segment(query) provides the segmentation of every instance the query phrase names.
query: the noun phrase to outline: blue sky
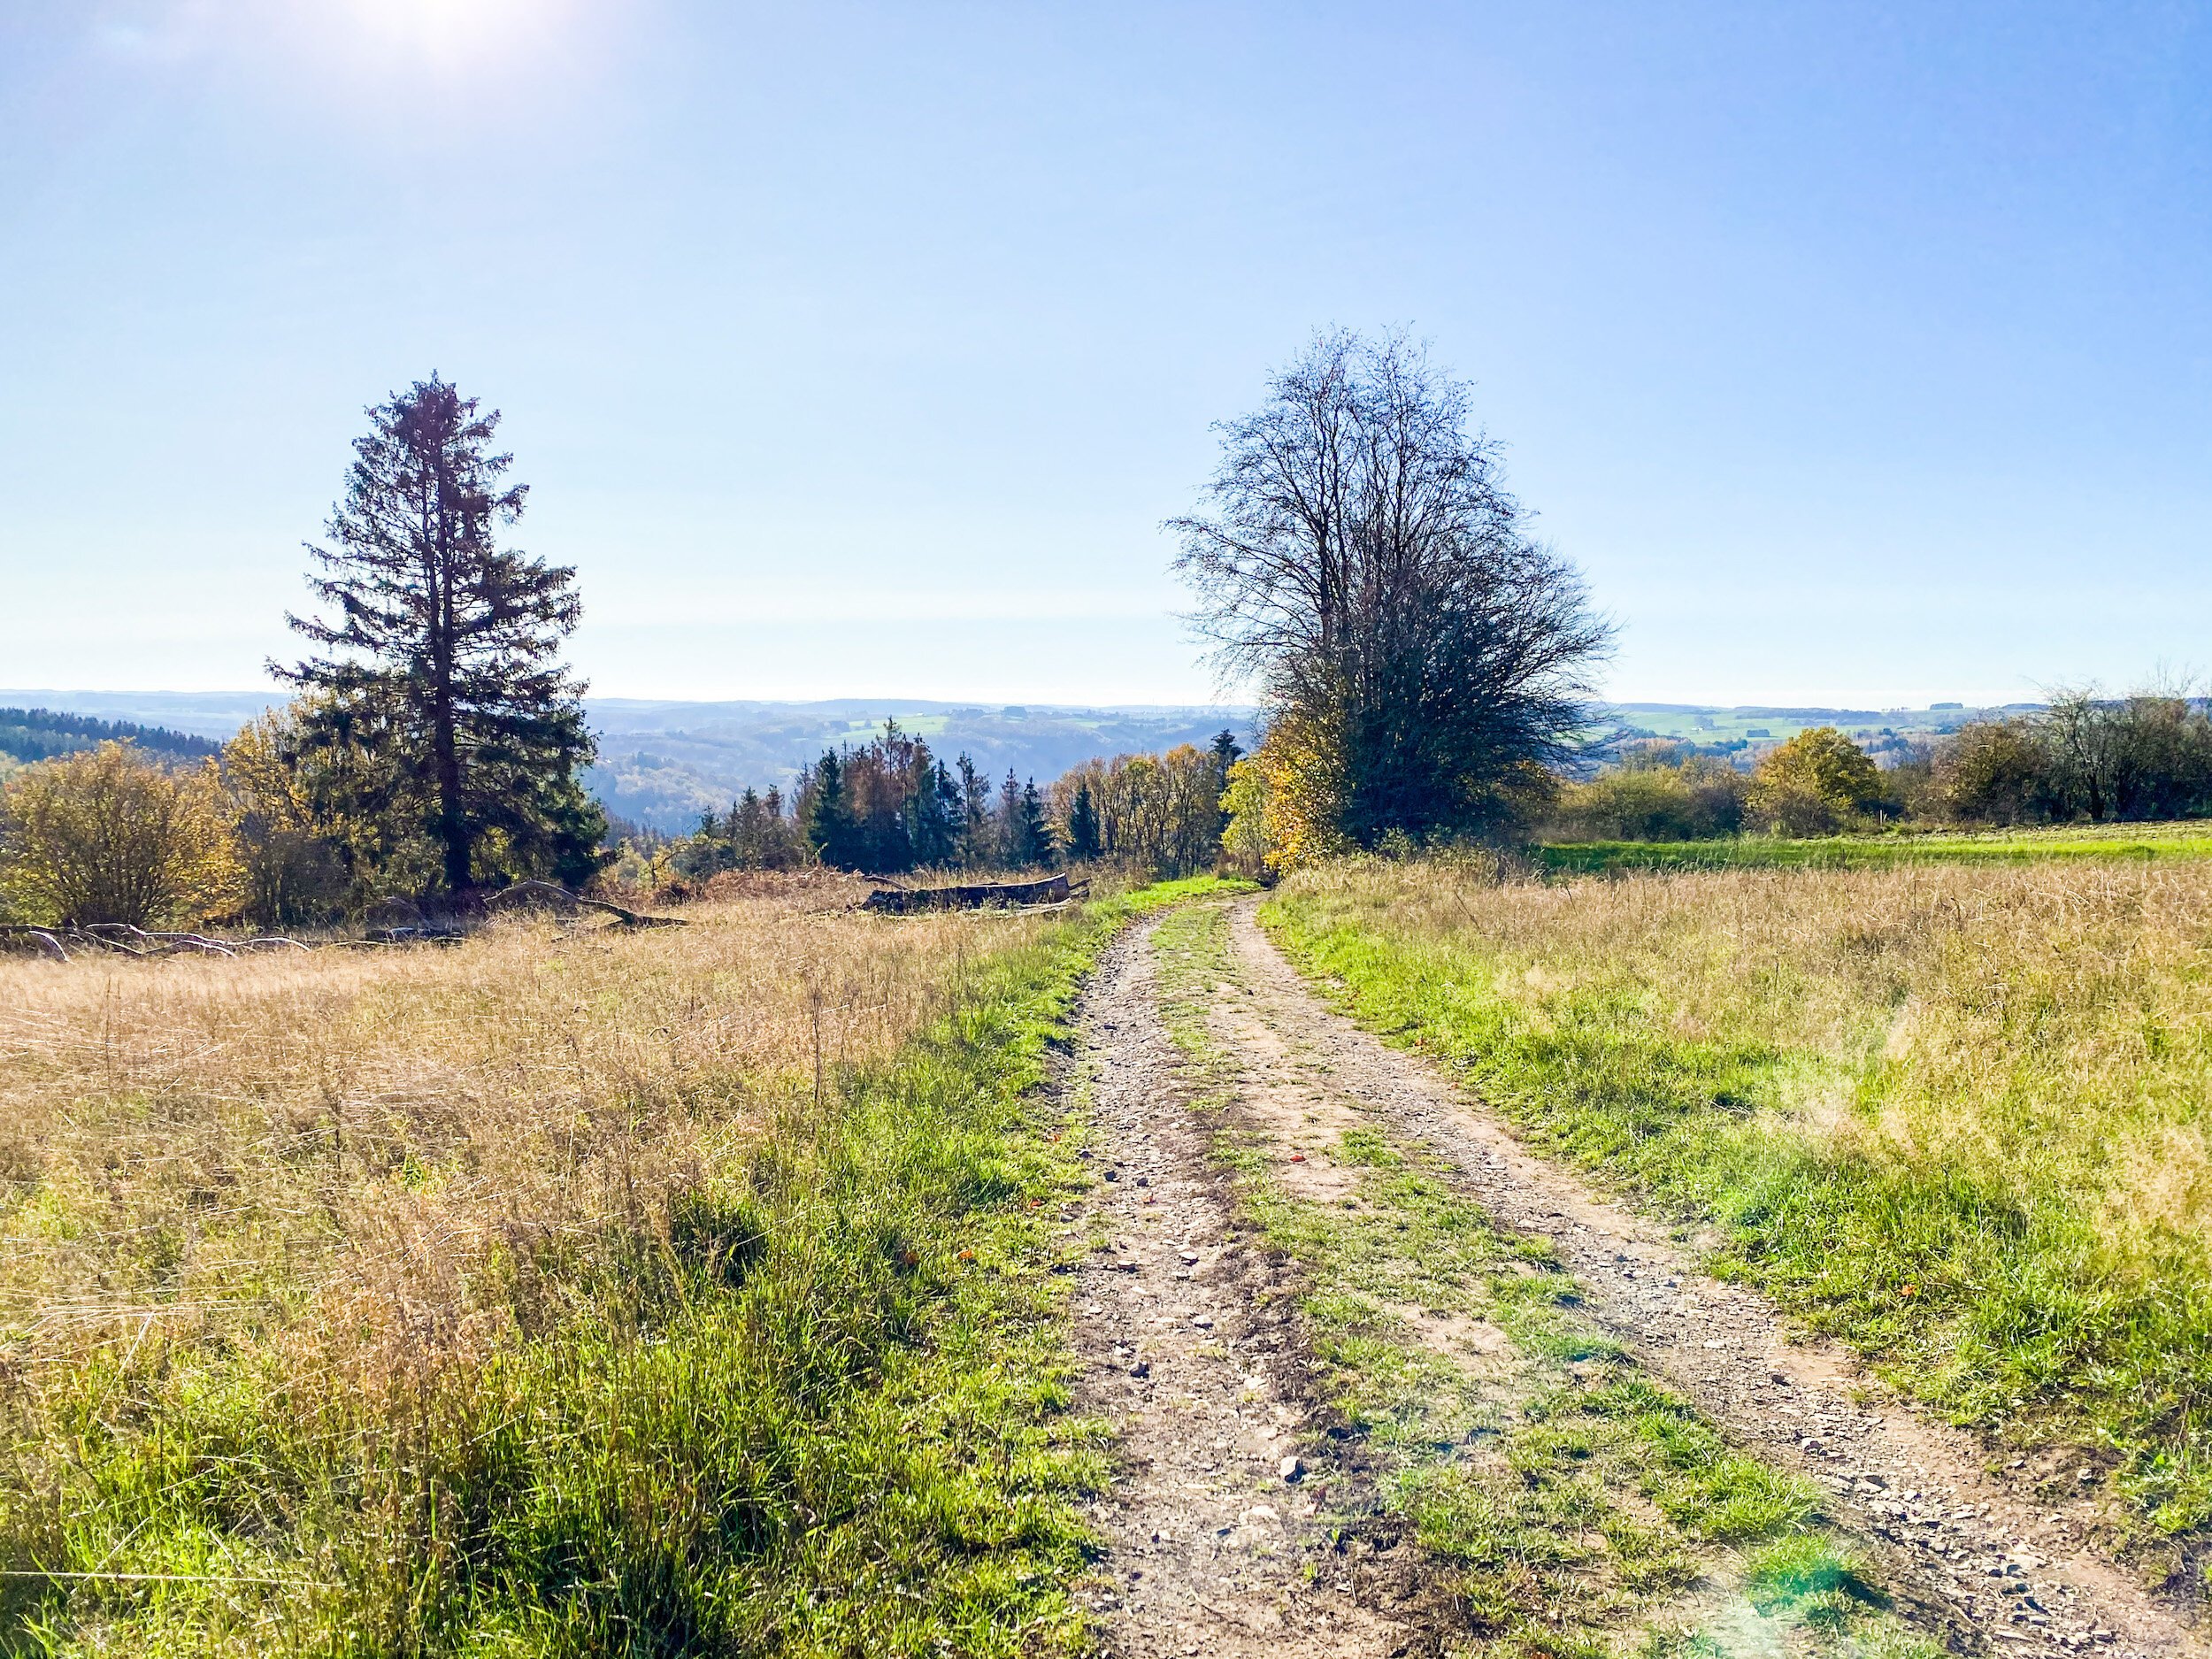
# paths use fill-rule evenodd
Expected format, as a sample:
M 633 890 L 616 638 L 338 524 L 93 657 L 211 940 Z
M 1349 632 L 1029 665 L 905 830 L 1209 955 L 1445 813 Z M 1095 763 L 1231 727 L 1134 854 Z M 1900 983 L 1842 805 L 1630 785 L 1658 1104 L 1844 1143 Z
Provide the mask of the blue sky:
M 573 654 L 603 695 L 1177 702 L 1208 696 L 1158 523 L 1190 504 L 1212 461 L 1209 422 L 1245 409 L 1315 326 L 1409 326 L 1469 378 L 1518 490 L 1623 629 L 1608 685 L 1623 699 L 1877 703 L 2032 696 L 2039 684 L 2212 666 L 2212 12 L 2183 5 L 752 5 L 638 0 L 0 0 L 0 685 L 142 688 L 247 687 L 273 651 L 365 404 L 434 368 L 500 406 L 533 502 L 521 543 L 580 568 L 588 611 Z

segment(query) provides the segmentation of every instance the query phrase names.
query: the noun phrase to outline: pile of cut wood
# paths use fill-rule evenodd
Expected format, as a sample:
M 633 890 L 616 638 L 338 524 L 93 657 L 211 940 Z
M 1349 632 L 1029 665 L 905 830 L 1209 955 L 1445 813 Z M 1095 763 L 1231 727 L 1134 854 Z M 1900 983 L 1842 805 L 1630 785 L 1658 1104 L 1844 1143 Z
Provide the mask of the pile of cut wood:
M 917 889 L 879 888 L 870 895 L 862 905 L 864 910 L 899 914 L 929 910 L 996 907 L 1018 908 L 1063 903 L 1087 890 L 1087 883 L 1071 886 L 1067 875 L 1059 874 L 1041 880 L 976 884 Z

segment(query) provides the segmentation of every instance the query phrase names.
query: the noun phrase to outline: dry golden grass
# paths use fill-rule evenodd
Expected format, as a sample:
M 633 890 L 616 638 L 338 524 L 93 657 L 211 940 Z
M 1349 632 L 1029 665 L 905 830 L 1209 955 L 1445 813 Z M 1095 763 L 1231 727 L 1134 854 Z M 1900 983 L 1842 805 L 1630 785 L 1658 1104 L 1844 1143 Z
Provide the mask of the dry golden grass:
M 1531 1025 L 1555 1027 L 1580 1003 L 1601 998 L 1622 1018 L 1686 1041 L 1747 1045 L 1807 1060 L 1778 1102 L 1809 1129 L 2041 1195 L 2054 1180 L 2099 1216 L 2115 1250 L 2191 1250 L 2212 1265 L 2212 863 L 1925 867 L 1809 872 L 1753 871 L 1499 887 L 1372 865 L 1339 875 L 1338 902 L 1386 916 L 1393 937 L 1479 951 L 1498 993 Z M 1847 1110 L 1872 1070 L 1885 1073 L 1873 1111 Z
M 1035 934 L 1034 919 L 969 915 L 889 921 L 826 908 L 819 890 L 790 884 L 781 893 L 692 906 L 686 928 L 633 933 L 511 921 L 457 948 L 159 960 L 0 961 L 0 1320 L 14 1414 L 35 1417 L 44 1382 L 104 1348 L 142 1373 L 196 1348 L 265 1345 L 287 1386 L 416 1393 L 453 1380 L 501 1344 L 558 1318 L 601 1248 L 668 1237 L 672 1204 L 737 1161 L 780 1110 L 808 1104 L 818 1076 L 880 1060 L 949 1002 L 968 961 Z
M 2124 1479 L 2168 1528 L 2193 1529 L 2212 1519 L 2212 1467 L 2200 1452 L 2212 1407 L 2212 862 L 2047 863 L 1706 872 L 1500 886 L 1474 866 L 1359 861 L 1302 874 L 1286 885 L 1277 914 L 1286 941 L 1315 965 L 1341 978 L 1369 1016 L 1454 1056 L 1492 1096 L 1565 1152 L 1617 1170 L 1662 1198 L 1728 1222 L 1751 1264 L 1800 1308 L 1906 1364 L 1913 1382 L 1973 1417 L 2023 1433 L 2093 1432 L 2124 1455 Z
M 623 1651 L 929 1652 L 981 1629 L 994 1655 L 1067 1649 L 1080 1633 L 1065 1587 L 1083 1559 L 1073 1494 L 1097 1472 L 1082 1429 L 1066 1425 L 1056 1216 L 1041 1200 L 1082 1169 L 1037 1089 L 1079 976 L 1121 919 L 1182 890 L 1163 888 L 1050 915 L 867 916 L 849 910 L 856 884 L 817 878 L 721 884 L 674 929 L 623 933 L 513 918 L 458 946 L 210 960 L 0 962 L 0 1655 L 436 1654 L 549 1659 Z

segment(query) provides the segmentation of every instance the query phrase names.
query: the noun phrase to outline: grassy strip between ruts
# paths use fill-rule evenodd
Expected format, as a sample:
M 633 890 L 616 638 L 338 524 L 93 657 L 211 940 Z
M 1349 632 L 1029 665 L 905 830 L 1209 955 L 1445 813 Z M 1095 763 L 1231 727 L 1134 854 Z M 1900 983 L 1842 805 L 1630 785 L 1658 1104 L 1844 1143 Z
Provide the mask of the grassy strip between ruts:
M 2212 834 L 2202 823 L 2118 825 L 1973 833 L 1792 838 L 1771 835 L 1745 835 L 1711 841 L 1562 842 L 1540 844 L 1531 850 L 1534 860 L 1549 874 L 1595 874 L 1634 871 L 1754 869 L 1878 869 L 1914 864 L 2016 864 L 2070 858 L 2154 860 L 2212 858 Z
M 1085 1626 L 1065 1592 L 1087 1551 L 1073 1500 L 1104 1477 L 1102 1431 L 1071 1417 L 1057 1218 L 1041 1201 L 1085 1180 L 1039 1091 L 1080 979 L 1113 932 L 1133 916 L 1213 887 L 1201 879 L 1090 904 L 1041 938 L 975 962 L 953 1010 L 890 1059 L 832 1079 L 824 1109 L 777 1125 L 739 1165 L 710 1171 L 662 1237 L 640 1234 L 618 1301 L 640 1317 L 620 1330 L 578 1318 L 488 1363 L 451 1435 L 379 1448 L 406 1477 L 391 1487 L 429 1517 L 427 1555 L 381 1556 L 373 1539 L 424 1536 L 423 1522 L 285 1512 L 290 1502 L 345 1510 L 344 1472 L 291 1466 L 317 1454 L 292 1432 L 250 1365 L 208 1364 L 199 1384 L 169 1390 L 164 1423 L 120 1430 L 109 1407 L 130 1360 L 116 1356 L 110 1385 L 79 1378 L 68 1455 L 83 1504 L 37 1532 L 35 1503 L 11 1518 L 0 1653 L 421 1655 L 1029 1654 L 1079 1648 Z
M 1979 870 L 1736 872 L 1499 888 L 1443 864 L 1348 864 L 1289 882 L 1262 918 L 1291 956 L 1371 1028 L 1445 1059 L 1536 1144 L 1620 1179 L 1671 1217 L 1724 1229 L 1715 1268 L 1748 1277 L 1802 1317 L 1878 1357 L 1900 1386 L 2039 1455 L 2043 1495 L 2070 1506 L 2095 1488 L 2083 1450 L 2111 1477 L 2139 1537 L 2200 1546 L 2212 1509 L 2205 1431 L 2212 1407 L 2212 1300 L 2204 1276 L 2205 935 L 2212 888 L 2193 864 L 2120 869 L 2085 863 Z
M 1577 1290 L 1545 1240 L 1504 1236 L 1455 1187 L 1442 1160 L 1369 1124 L 1344 1128 L 1317 1150 L 1355 1181 L 1353 1195 L 1333 1202 L 1295 1195 L 1278 1175 L 1286 1148 L 1254 1130 L 1237 1112 L 1239 1064 L 1208 1023 L 1205 996 L 1231 974 L 1225 906 L 1187 906 L 1156 931 L 1164 1011 L 1195 1087 L 1194 1108 L 1224 1115 L 1217 1153 L 1237 1175 L 1240 1204 L 1263 1237 L 1303 1270 L 1300 1309 L 1322 1366 L 1325 1394 L 1385 1469 L 1386 1502 L 1407 1517 L 1419 1547 L 1454 1568 L 1459 1604 L 1479 1653 L 1577 1659 L 1632 1649 L 1654 1655 L 1780 1650 L 1812 1655 L 1932 1654 L 1890 1616 L 1844 1542 L 1819 1525 L 1817 1493 L 1809 1482 L 1732 1450 L 1687 1402 L 1645 1376 L 1578 1311 Z

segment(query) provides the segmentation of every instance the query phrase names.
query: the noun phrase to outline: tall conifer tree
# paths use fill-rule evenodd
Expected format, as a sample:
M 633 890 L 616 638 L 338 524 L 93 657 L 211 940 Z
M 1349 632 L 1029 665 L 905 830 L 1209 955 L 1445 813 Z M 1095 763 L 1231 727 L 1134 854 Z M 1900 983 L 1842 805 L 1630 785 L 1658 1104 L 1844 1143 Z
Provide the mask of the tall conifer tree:
M 1010 766 L 1000 787 L 998 803 L 995 817 L 995 862 L 1007 867 L 1019 864 L 1020 836 L 1019 817 L 1020 785 L 1015 771 Z
M 322 653 L 273 672 L 303 689 L 306 740 L 357 741 L 363 731 L 375 734 L 386 798 L 367 805 L 423 834 L 435 849 L 443 889 L 457 894 L 481 880 L 542 874 L 578 882 L 595 871 L 606 824 L 577 777 L 594 755 L 576 681 L 557 655 L 581 613 L 572 571 L 496 545 L 495 531 L 520 518 L 527 487 L 504 481 L 512 457 L 492 448 L 499 417 L 434 375 L 368 411 L 371 421 L 326 530 L 330 546 L 308 548 L 319 570 L 309 580 L 324 614 L 286 620 Z
M 1017 869 L 1055 864 L 1058 850 L 1051 833 L 1049 820 L 1041 793 L 1032 778 L 1023 788 L 1015 804 L 1010 864 Z
M 826 750 L 816 766 L 803 811 L 804 833 L 821 862 L 834 868 L 857 869 L 862 862 L 857 833 L 842 764 L 835 750 Z
M 1099 815 L 1087 780 L 1078 780 L 1071 803 L 1066 828 L 1067 855 L 1071 863 L 1086 861 L 1097 857 L 1101 850 Z
M 994 839 L 989 783 L 969 755 L 963 751 L 956 759 L 957 782 L 961 798 L 957 856 L 963 867 L 972 869 L 985 867 L 996 862 L 997 849 L 992 844 Z

